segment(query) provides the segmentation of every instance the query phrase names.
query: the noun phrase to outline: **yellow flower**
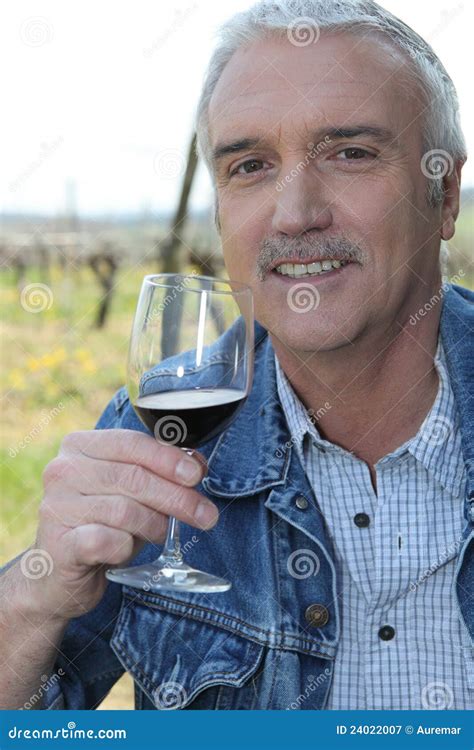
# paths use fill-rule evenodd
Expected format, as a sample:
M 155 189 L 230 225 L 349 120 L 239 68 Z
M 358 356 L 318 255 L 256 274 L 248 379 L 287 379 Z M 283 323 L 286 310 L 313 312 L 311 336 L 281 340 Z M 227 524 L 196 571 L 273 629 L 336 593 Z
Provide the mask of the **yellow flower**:
M 44 367 L 49 368 L 53 366 L 54 366 L 55 362 L 54 356 L 51 354 L 45 354 L 40 360 L 41 365 Z
M 75 350 L 75 356 L 78 361 L 82 362 L 86 361 L 90 359 L 90 354 L 86 349 L 82 348 Z
M 27 364 L 28 369 L 32 371 L 32 372 L 36 372 L 41 366 L 41 361 L 37 359 L 34 357 L 28 357 Z
M 65 361 L 67 358 L 67 353 L 64 347 L 59 347 L 58 349 L 54 351 L 52 355 L 54 359 L 55 364 L 58 364 Z
M 82 368 L 84 372 L 92 373 L 96 372 L 97 368 L 95 364 L 92 359 L 89 359 L 82 362 Z
M 59 391 L 57 386 L 53 383 L 47 383 L 45 386 L 45 395 L 49 397 L 55 397 L 58 395 Z
M 26 386 L 26 382 L 23 374 L 20 369 L 16 368 L 10 372 L 9 377 L 9 382 L 12 388 L 19 390 L 24 390 Z

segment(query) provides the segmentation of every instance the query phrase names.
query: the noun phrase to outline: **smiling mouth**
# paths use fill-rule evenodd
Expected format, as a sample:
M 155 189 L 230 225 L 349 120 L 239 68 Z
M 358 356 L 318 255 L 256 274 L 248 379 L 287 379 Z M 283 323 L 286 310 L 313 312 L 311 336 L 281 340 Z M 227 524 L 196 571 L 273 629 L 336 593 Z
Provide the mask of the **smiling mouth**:
M 312 276 L 321 276 L 325 274 L 344 267 L 349 264 L 349 261 L 335 260 L 325 260 L 321 261 L 314 261 L 303 263 L 289 263 L 283 262 L 271 270 L 280 275 L 297 279 Z

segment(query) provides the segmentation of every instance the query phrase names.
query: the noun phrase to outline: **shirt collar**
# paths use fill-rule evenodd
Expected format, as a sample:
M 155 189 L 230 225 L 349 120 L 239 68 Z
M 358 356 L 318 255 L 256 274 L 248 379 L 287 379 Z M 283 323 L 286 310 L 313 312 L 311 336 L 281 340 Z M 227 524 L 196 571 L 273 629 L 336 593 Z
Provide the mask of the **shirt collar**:
M 386 465 L 398 460 L 401 456 L 410 453 L 437 479 L 444 489 L 457 497 L 462 496 L 465 479 L 465 472 L 458 419 L 453 391 L 451 387 L 442 340 L 439 334 L 434 363 L 439 379 L 439 384 L 436 398 L 422 425 L 414 436 L 378 461 L 377 465 Z M 284 412 L 293 443 L 303 466 L 305 465 L 305 451 L 312 444 L 322 452 L 330 452 L 336 455 L 351 455 L 348 451 L 322 437 L 317 427 L 317 418 L 308 411 L 298 397 L 274 353 L 278 394 Z
M 446 358 L 441 336 L 439 336 L 437 349 L 434 360 L 434 365 L 439 378 L 439 384 L 436 398 L 429 412 L 416 435 L 406 443 L 407 448 L 439 482 L 444 488 L 454 496 L 458 496 L 462 493 L 465 480 L 465 469 L 462 451 L 459 421 L 454 395 L 451 385 L 446 363 Z

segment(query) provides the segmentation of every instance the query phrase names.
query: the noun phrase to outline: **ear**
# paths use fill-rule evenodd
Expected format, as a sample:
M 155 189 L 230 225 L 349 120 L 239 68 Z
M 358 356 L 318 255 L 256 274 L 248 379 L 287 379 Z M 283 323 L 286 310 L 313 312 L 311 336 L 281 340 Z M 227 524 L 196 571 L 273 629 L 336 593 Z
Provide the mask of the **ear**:
M 441 239 L 448 240 L 452 238 L 455 232 L 455 222 L 459 212 L 460 194 L 461 172 L 464 161 L 459 159 L 450 173 L 443 178 L 444 196 L 441 211 Z

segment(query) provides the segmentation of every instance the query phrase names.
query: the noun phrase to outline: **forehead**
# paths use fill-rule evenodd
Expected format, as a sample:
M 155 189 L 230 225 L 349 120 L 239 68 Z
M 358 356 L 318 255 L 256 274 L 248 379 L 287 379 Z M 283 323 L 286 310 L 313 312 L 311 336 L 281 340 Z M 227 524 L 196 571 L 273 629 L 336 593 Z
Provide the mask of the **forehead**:
M 276 128 L 292 132 L 304 131 L 304 124 L 309 120 L 314 128 L 314 122 L 341 125 L 356 120 L 379 122 L 399 132 L 409 129 L 413 123 L 420 126 L 417 114 L 422 106 L 405 56 L 388 41 L 375 32 L 356 33 L 326 33 L 322 31 L 318 41 L 298 48 L 286 38 L 272 37 L 256 41 L 236 52 L 224 69 L 213 93 L 209 108 L 210 137 L 213 144 L 224 137 L 244 134 L 253 124 L 263 126 L 267 131 Z

